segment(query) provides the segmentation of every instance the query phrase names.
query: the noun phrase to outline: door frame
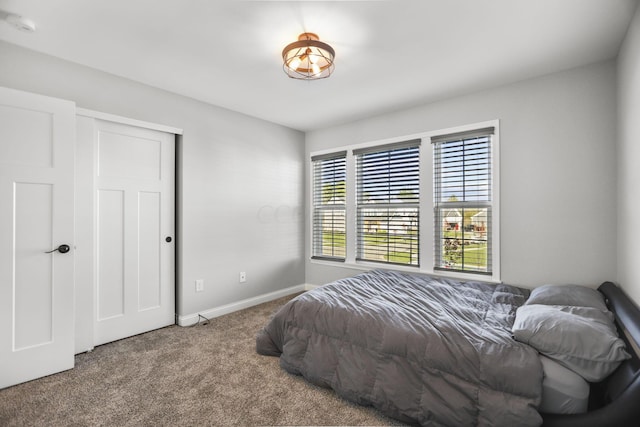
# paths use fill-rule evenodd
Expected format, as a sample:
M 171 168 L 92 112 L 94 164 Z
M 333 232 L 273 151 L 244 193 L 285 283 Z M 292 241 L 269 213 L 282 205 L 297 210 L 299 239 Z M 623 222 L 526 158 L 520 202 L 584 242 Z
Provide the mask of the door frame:
M 96 225 L 95 220 L 97 155 L 94 143 L 96 136 L 94 123 L 95 119 L 118 123 L 173 134 L 176 139 L 176 155 L 178 142 L 184 130 L 178 128 L 81 108 L 76 108 L 76 127 L 77 131 L 76 152 L 76 264 L 75 278 L 76 282 L 75 321 L 75 354 L 90 351 L 94 348 L 95 296 L 96 287 L 95 276 L 96 262 L 95 235 Z M 179 240 L 178 218 L 175 217 L 175 230 L 174 239 L 175 245 Z M 174 178 L 174 186 L 177 195 L 178 190 L 177 186 L 179 169 L 176 164 Z M 178 295 L 177 268 L 174 279 L 176 300 Z M 177 259 L 179 249 L 177 245 L 174 252 Z

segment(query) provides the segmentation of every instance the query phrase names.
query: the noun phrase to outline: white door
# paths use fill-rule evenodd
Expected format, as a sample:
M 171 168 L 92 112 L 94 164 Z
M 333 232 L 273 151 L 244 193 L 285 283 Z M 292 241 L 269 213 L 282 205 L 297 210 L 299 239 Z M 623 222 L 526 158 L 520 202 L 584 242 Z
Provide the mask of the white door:
M 75 103 L 5 88 L 0 88 L 0 388 L 23 382 L 54 373 L 73 368 L 74 362 L 74 166 Z M 51 251 L 62 245 L 68 245 L 69 250 Z
M 96 274 L 94 344 L 98 345 L 166 326 L 175 323 L 175 271 L 174 210 L 175 136 L 168 133 L 100 120 L 96 120 L 95 146 L 97 175 L 96 214 Z

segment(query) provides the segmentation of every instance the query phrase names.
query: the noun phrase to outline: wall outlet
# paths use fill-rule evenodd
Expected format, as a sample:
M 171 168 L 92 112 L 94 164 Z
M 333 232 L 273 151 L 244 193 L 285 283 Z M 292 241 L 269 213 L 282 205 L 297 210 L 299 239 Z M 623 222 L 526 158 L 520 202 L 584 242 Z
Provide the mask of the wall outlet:
M 240 272 L 239 275 L 239 282 L 241 283 L 245 283 L 247 280 L 246 276 L 246 272 Z
M 197 279 L 195 282 L 195 288 L 196 292 L 203 292 L 204 290 L 204 280 L 202 279 Z

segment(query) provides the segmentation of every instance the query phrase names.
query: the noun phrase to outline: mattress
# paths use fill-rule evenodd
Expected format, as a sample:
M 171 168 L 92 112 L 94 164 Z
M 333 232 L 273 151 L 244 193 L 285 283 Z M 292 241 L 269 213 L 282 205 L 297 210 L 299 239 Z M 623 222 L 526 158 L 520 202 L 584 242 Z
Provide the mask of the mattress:
M 583 413 L 587 411 L 590 386 L 582 377 L 571 370 L 544 356 L 540 355 L 543 368 L 544 375 L 542 387 L 542 401 L 539 409 L 541 413 L 562 414 L 570 414 Z

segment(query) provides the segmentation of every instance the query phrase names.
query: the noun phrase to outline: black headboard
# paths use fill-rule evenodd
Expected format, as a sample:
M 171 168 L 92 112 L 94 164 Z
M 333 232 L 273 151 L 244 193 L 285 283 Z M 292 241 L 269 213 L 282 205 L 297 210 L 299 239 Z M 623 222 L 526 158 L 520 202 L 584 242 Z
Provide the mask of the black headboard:
M 614 313 L 620 337 L 624 340 L 627 346 L 627 351 L 632 355 L 631 359 L 625 361 L 607 378 L 601 382 L 591 385 L 589 409 L 587 413 L 570 415 L 552 414 L 542 414 L 544 427 L 637 426 L 640 422 L 640 310 L 621 289 L 611 282 L 605 282 L 597 289 L 603 294 L 610 310 Z

